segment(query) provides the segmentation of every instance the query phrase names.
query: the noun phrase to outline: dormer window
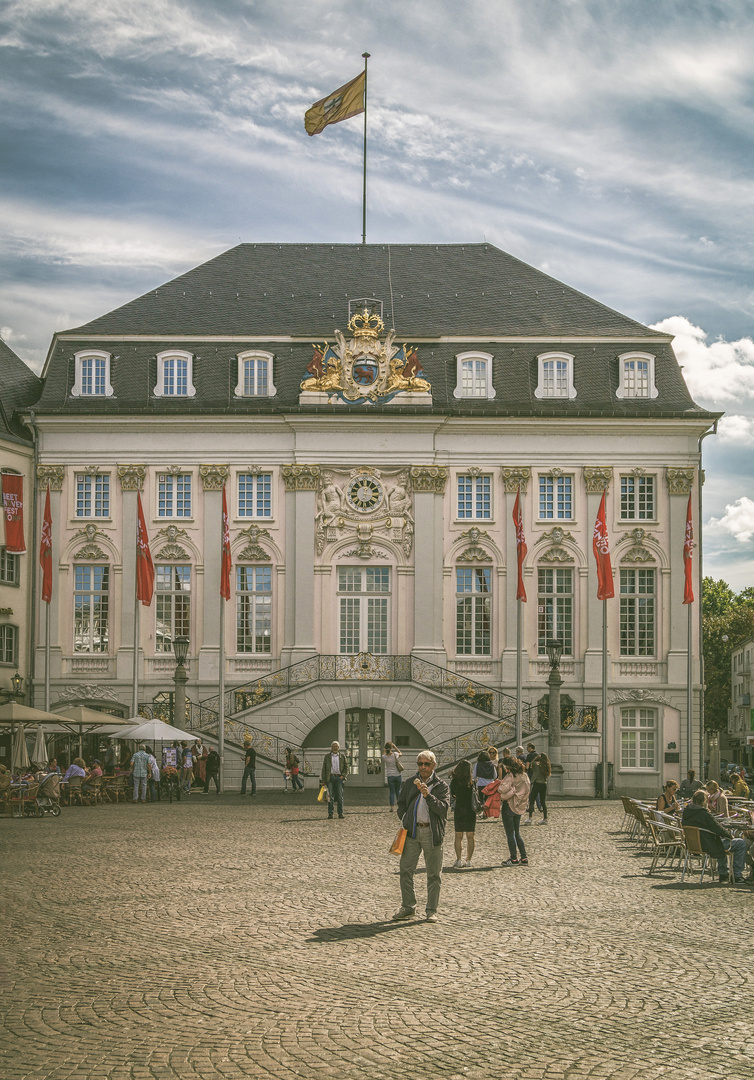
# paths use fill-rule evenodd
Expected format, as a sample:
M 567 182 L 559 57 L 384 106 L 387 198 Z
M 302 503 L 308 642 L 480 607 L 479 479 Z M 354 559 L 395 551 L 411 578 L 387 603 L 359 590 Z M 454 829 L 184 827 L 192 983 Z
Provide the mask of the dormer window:
M 237 397 L 245 397 L 258 396 L 262 397 L 275 395 L 276 389 L 273 383 L 273 354 L 259 351 L 249 351 L 238 355 L 238 381 L 234 392 Z
M 457 384 L 454 394 L 454 398 L 471 399 L 494 399 L 496 393 L 492 385 L 492 355 L 479 352 L 471 352 L 457 355 Z
M 75 382 L 70 394 L 74 397 L 85 396 L 98 396 L 111 397 L 114 392 L 110 382 L 110 353 L 98 351 L 89 351 L 75 354 Z
M 158 397 L 193 397 L 196 393 L 193 383 L 193 355 L 187 352 L 171 351 L 157 354 L 157 383 L 154 389 L 154 395 Z
M 573 369 L 574 355 L 558 352 L 551 352 L 538 356 L 538 384 L 533 396 L 539 399 L 574 399 L 577 395 L 574 385 Z
M 619 386 L 615 393 L 618 398 L 635 398 L 652 399 L 658 397 L 658 391 L 655 386 L 655 357 L 651 354 L 640 352 L 622 354 L 618 357 L 619 367 Z

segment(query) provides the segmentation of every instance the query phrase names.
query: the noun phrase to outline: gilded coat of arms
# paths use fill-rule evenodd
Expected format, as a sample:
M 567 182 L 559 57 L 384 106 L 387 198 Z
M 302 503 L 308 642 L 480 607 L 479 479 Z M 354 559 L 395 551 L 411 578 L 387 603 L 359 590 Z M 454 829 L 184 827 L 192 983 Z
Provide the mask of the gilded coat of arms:
M 406 344 L 394 346 L 394 331 L 390 331 L 383 342 L 384 324 L 379 316 L 366 308 L 354 314 L 347 326 L 353 336 L 349 342 L 340 331 L 336 331 L 336 344 L 315 345 L 312 359 L 306 370 L 307 376 L 301 383 L 301 402 L 314 401 L 341 402 L 352 405 L 385 404 L 400 395 L 410 395 L 414 404 L 431 404 L 431 386 L 424 376 L 416 348 Z

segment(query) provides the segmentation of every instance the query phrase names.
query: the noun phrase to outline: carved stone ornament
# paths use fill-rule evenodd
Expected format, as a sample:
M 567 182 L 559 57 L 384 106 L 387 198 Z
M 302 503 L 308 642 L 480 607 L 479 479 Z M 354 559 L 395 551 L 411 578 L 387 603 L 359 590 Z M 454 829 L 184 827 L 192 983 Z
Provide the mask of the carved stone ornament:
M 86 465 L 83 471 L 88 474 L 93 475 L 99 474 L 101 471 L 100 467 L 96 465 Z
M 489 534 L 485 531 L 480 530 L 473 526 L 472 528 L 461 534 L 461 539 L 470 541 L 469 546 L 460 554 L 456 557 L 456 562 L 461 563 L 473 563 L 492 562 L 492 558 L 480 543 L 481 538 L 489 540 Z
M 284 483 L 287 491 L 314 491 L 318 488 L 321 470 L 319 465 L 284 465 L 281 470 Z
M 369 467 L 358 467 L 350 470 L 348 478 L 337 484 L 335 477 L 336 470 L 324 467 L 317 496 L 317 509 L 315 521 L 317 553 L 321 555 L 326 545 L 342 539 L 344 535 L 355 534 L 364 552 L 369 547 L 372 534 L 376 531 L 400 545 L 406 556 L 411 553 L 414 531 L 413 502 L 409 487 L 409 470 L 405 469 L 385 471 Z M 396 479 L 391 482 L 388 477 Z
M 191 556 L 184 548 L 177 544 L 167 544 L 155 553 L 155 559 L 163 561 L 190 560 Z
M 248 538 L 249 542 L 245 548 L 237 555 L 237 561 L 262 562 L 270 562 L 272 557 L 261 547 L 260 540 L 270 540 L 270 534 L 268 530 L 261 528 L 257 524 L 253 524 L 246 529 L 241 531 L 240 536 Z
M 411 484 L 414 492 L 429 492 L 439 494 L 444 494 L 446 484 L 448 476 L 448 468 L 441 466 L 412 466 L 410 470 Z
M 37 465 L 37 484 L 38 490 L 43 491 L 49 486 L 50 491 L 62 491 L 64 472 L 64 466 L 60 465 Z
M 386 553 L 378 549 L 372 548 L 370 542 L 360 542 L 359 546 L 344 552 L 344 557 L 355 557 L 366 560 L 373 558 L 388 558 Z
M 574 563 L 574 558 L 565 548 L 558 546 L 553 546 L 543 553 L 539 558 L 539 563 Z
M 119 699 L 116 691 L 111 687 L 94 684 L 81 683 L 69 686 L 60 690 L 58 700 L 55 704 L 83 698 L 87 699 L 102 700 L 119 703 Z M 107 714 L 103 714 L 103 722 L 107 723 Z
M 120 480 L 122 491 L 139 491 L 143 490 L 144 481 L 146 473 L 146 465 L 118 465 L 118 476 Z
M 660 691 L 649 689 L 617 689 L 612 692 L 612 695 L 609 700 L 609 704 L 622 703 L 630 703 L 640 701 L 650 701 L 665 704 L 670 704 L 665 694 Z
M 646 548 L 642 546 L 634 546 L 623 555 L 620 560 L 621 563 L 637 563 L 656 562 L 655 556 Z
M 97 537 L 106 538 L 106 534 L 100 531 L 95 524 L 90 523 L 76 533 L 76 538 L 81 538 L 86 540 L 85 544 L 74 556 L 74 560 L 99 560 L 106 559 L 109 557 L 96 542 Z
M 477 477 L 482 475 L 482 469 L 478 467 L 472 466 L 464 471 L 470 476 Z
M 163 538 L 168 542 L 155 554 L 155 558 L 163 561 L 172 560 L 190 560 L 191 556 L 178 542 L 179 537 L 188 539 L 188 532 L 174 525 L 170 525 L 158 531 L 152 544 L 156 548 Z
M 574 542 L 574 538 L 571 533 L 564 530 L 560 526 L 556 526 L 551 530 L 541 535 L 540 542 L 546 542 L 552 544 L 559 545 L 566 541 Z
M 586 488 L 586 492 L 589 494 L 601 493 L 609 490 L 610 482 L 613 475 L 613 471 L 612 467 L 585 466 L 583 471 Z
M 505 492 L 511 494 L 516 494 L 520 487 L 521 493 L 526 494 L 528 490 L 528 483 L 531 477 L 531 471 L 530 467 L 502 467 L 501 470 L 505 488 Z
M 353 336 L 349 342 L 340 331 L 335 330 L 336 344 L 313 345 L 313 355 L 300 386 L 300 403 L 306 403 L 310 400 L 354 405 L 385 404 L 398 396 L 415 404 L 431 404 L 431 386 L 424 376 L 416 348 L 404 344 L 399 347 L 393 345 L 395 331 L 391 330 L 383 342 L 381 338 L 385 328 L 380 316 L 365 307 L 363 311 L 357 311 L 349 321 L 348 328 Z
M 692 489 L 694 478 L 694 468 L 669 468 L 666 469 L 666 477 L 669 494 L 674 495 L 688 495 Z
M 199 469 L 204 491 L 221 491 L 229 475 L 229 465 L 208 464 L 206 465 L 200 465 Z

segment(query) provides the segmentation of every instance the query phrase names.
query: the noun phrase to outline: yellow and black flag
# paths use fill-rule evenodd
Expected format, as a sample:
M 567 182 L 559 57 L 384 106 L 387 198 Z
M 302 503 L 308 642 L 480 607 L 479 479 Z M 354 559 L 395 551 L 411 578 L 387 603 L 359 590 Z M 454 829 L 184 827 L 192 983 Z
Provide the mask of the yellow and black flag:
M 326 126 L 348 119 L 365 111 L 365 95 L 366 71 L 363 71 L 355 78 L 326 97 L 313 104 L 305 115 L 305 126 L 307 133 L 311 136 L 322 132 Z

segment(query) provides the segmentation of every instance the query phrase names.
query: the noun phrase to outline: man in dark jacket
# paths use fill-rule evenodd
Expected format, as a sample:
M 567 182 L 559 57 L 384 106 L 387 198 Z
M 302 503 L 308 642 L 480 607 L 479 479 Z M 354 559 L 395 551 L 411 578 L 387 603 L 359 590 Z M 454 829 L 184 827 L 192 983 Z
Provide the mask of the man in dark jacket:
M 211 749 L 205 761 L 206 769 L 205 774 L 204 793 L 209 793 L 209 788 L 210 780 L 214 780 L 217 795 L 220 795 L 220 786 L 218 777 L 220 765 L 220 757 L 217 749 Z
M 246 796 L 247 780 L 251 779 L 251 795 L 255 797 L 256 791 L 256 751 L 252 744 L 252 735 L 244 735 L 244 770 L 242 776 L 242 785 L 239 795 Z
M 743 838 L 731 838 L 730 832 L 722 826 L 706 808 L 707 794 L 703 788 L 693 794 L 691 802 L 686 805 L 682 814 L 682 825 L 699 828 L 701 845 L 705 852 L 718 858 L 718 875 L 721 882 L 729 880 L 727 856 L 727 851 L 732 849 L 734 879 L 735 883 L 744 883 L 743 873 L 745 864 L 746 842 Z
M 405 780 L 399 793 L 397 807 L 407 834 L 400 862 L 401 907 L 394 913 L 393 920 L 397 921 L 411 918 L 415 914 L 416 903 L 414 876 L 420 855 L 423 851 L 427 875 L 427 893 L 426 916 L 428 922 L 436 922 L 439 901 L 443 855 L 443 845 L 446 822 L 450 804 L 449 786 L 437 776 L 435 770 L 436 762 L 435 755 L 429 750 L 420 752 L 417 758 L 418 772 Z

